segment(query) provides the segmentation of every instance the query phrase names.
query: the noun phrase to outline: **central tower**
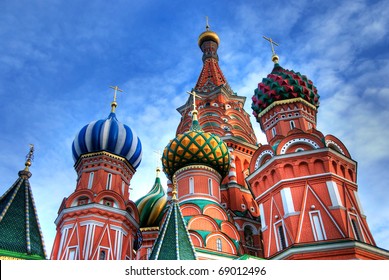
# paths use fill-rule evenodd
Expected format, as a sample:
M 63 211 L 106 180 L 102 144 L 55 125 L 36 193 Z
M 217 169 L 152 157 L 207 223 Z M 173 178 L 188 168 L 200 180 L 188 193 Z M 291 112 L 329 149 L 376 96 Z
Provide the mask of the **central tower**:
M 250 120 L 250 115 L 243 109 L 247 97 L 240 96 L 231 89 L 219 65 L 218 49 L 220 42 L 218 34 L 211 30 L 207 22 L 206 30 L 199 35 L 198 45 L 203 53 L 202 57 L 203 65 L 196 84 L 193 89 L 194 94 L 190 95 L 186 103 L 177 109 L 181 115 L 181 120 L 177 129 L 177 136 L 189 130 L 192 124 L 192 116 L 191 103 L 198 109 L 198 122 L 203 131 L 217 135 L 227 145 L 230 157 L 229 171 L 222 175 L 220 187 L 220 204 L 230 215 L 239 232 L 243 252 L 255 256 L 262 256 L 259 232 L 260 225 L 259 218 L 259 209 L 249 189 L 245 179 L 249 173 L 249 165 L 252 156 L 258 147 L 256 138 Z

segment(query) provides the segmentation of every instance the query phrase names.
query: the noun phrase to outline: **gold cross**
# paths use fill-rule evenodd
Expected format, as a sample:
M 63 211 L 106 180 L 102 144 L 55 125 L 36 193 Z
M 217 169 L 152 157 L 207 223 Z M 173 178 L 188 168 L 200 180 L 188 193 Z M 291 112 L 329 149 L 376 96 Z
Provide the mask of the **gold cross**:
M 197 110 L 196 109 L 196 98 L 197 96 L 200 100 L 201 98 L 200 96 L 196 94 L 196 93 L 192 88 L 192 91 L 191 92 L 187 91 L 187 93 L 193 96 L 193 111 Z
M 112 101 L 111 105 L 112 110 L 110 111 L 114 113 L 115 111 L 116 106 L 117 108 L 117 101 L 116 103 L 117 94 L 118 90 L 119 92 L 123 92 L 124 91 L 117 86 L 110 86 L 110 88 L 114 89 L 114 94 L 113 103 Z
M 272 55 L 276 55 L 275 51 L 274 50 L 274 46 L 279 46 L 278 43 L 274 42 L 271 38 L 266 38 L 268 37 L 263 36 L 264 39 L 270 42 L 272 51 Z
M 206 30 L 208 31 L 210 28 L 208 20 L 208 16 L 206 16 Z
M 117 86 L 110 86 L 110 88 L 114 89 L 114 100 L 112 101 L 116 102 L 116 99 L 117 91 L 122 92 L 124 91 Z

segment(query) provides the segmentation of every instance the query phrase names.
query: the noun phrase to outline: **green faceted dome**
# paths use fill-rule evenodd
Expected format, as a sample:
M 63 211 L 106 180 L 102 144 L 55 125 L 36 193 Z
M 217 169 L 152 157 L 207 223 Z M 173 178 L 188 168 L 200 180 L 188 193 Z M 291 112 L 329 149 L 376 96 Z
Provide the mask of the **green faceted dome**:
M 256 117 L 270 105 L 274 102 L 284 100 L 297 98 L 301 98 L 316 107 L 319 107 L 319 96 L 316 88 L 311 81 L 306 76 L 292 70 L 283 69 L 278 63 L 276 63 L 271 73 L 259 83 L 254 95 L 252 98 L 252 107 L 254 116 Z
M 164 150 L 162 158 L 163 169 L 167 176 L 171 179 L 175 172 L 181 168 L 190 165 L 201 164 L 209 166 L 216 170 L 223 177 L 228 173 L 230 165 L 230 158 L 227 146 L 217 135 L 202 131 L 195 116 L 190 130 L 182 134 L 177 135 L 166 147 Z

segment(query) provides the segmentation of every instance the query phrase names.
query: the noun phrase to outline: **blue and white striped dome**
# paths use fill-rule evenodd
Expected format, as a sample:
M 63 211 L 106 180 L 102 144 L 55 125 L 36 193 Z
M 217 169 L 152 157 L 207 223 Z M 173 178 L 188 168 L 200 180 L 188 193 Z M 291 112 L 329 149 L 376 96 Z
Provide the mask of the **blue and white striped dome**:
M 142 156 L 142 146 L 140 141 L 136 134 L 127 126 L 117 120 L 115 113 L 111 112 L 107 119 L 95 121 L 83 127 L 76 136 L 72 145 L 72 152 L 75 163 L 82 154 L 101 151 L 106 151 L 126 158 L 135 169 L 139 166 Z

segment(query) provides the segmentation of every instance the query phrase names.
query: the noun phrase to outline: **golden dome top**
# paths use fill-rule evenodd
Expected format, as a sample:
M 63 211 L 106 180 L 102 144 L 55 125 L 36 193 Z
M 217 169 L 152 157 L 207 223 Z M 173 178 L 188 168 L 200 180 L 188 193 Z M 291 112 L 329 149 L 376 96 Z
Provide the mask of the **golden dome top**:
M 205 31 L 199 35 L 198 44 L 200 48 L 202 44 L 202 43 L 206 41 L 213 41 L 217 43 L 218 45 L 220 44 L 220 40 L 218 36 L 215 32 L 208 30 Z
M 210 30 L 210 26 L 208 22 L 208 15 L 206 18 L 206 31 L 205 31 L 199 35 L 198 44 L 201 49 L 201 47 L 202 43 L 206 41 L 213 41 L 217 43 L 218 45 L 220 44 L 220 40 L 217 34 L 214 32 Z

